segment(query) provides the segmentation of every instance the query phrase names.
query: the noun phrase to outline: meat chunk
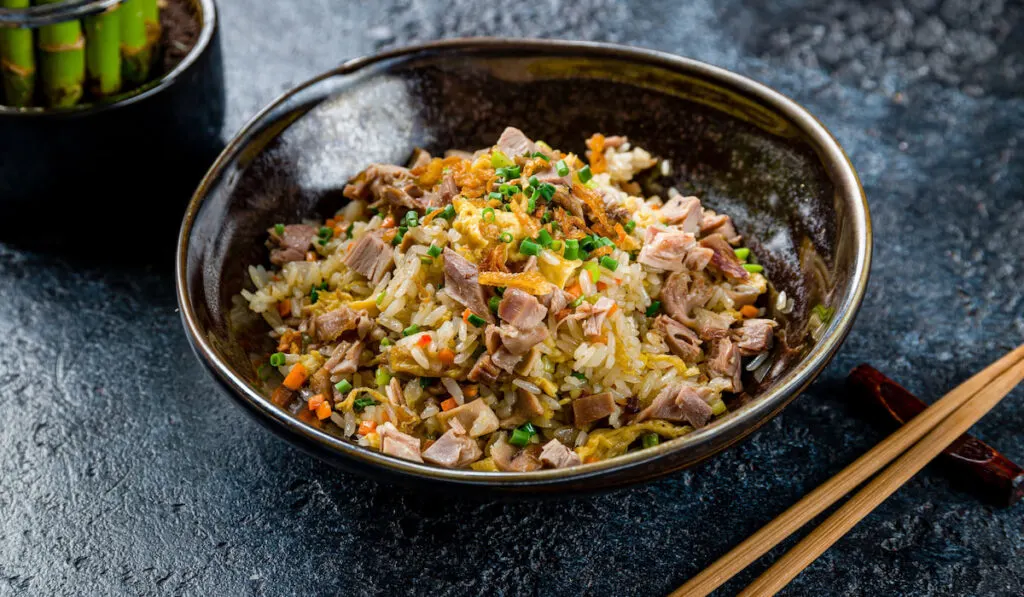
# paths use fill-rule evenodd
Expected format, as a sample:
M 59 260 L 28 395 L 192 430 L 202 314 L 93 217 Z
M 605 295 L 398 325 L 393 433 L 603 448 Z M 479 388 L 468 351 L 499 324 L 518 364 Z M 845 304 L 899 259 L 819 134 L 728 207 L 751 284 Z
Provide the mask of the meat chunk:
M 679 272 L 685 269 L 684 261 L 690 250 L 696 246 L 696 237 L 692 234 L 687 232 L 661 229 L 653 226 L 647 229 L 644 244 L 637 258 L 637 262 L 657 270 Z
M 539 459 L 543 464 L 552 468 L 565 468 L 582 464 L 578 454 L 564 445 L 556 439 L 553 439 L 543 446 Z
M 535 417 L 542 415 L 544 411 L 542 404 L 536 395 L 521 388 L 518 388 L 511 416 L 500 421 L 501 428 L 507 428 L 516 427 L 526 422 Z
M 541 356 L 540 350 L 536 346 L 528 352 L 526 356 L 522 357 L 515 369 L 515 373 L 522 376 L 528 376 Z
M 499 326 L 490 323 L 485 329 L 484 334 L 484 339 L 485 347 L 488 353 L 492 354 L 501 348 L 501 339 Z
M 500 136 L 497 142 L 497 148 L 510 158 L 512 158 L 523 155 L 529 155 L 539 150 L 539 147 L 520 130 L 520 129 L 513 127 L 507 127 Z
M 409 170 L 414 170 L 418 168 L 424 167 L 430 163 L 432 159 L 431 154 L 425 150 L 418 147 L 414 149 L 407 166 Z
M 735 321 L 733 317 L 725 313 L 716 313 L 699 307 L 695 312 L 695 327 L 699 336 L 703 339 L 708 340 L 720 338 L 727 336 L 730 328 Z
M 478 359 L 467 376 L 470 381 L 492 384 L 496 382 L 502 371 L 492 361 L 490 354 L 483 354 Z
M 533 175 L 536 176 L 540 183 L 545 183 L 570 187 L 572 183 L 571 174 L 567 174 L 563 176 L 558 175 L 557 171 L 554 165 L 550 165 L 542 170 L 535 171 Z
M 699 389 L 684 385 L 675 385 L 667 387 L 653 400 L 651 404 L 637 415 L 635 422 L 641 422 L 648 419 L 659 419 L 674 422 L 685 422 L 696 428 L 704 427 L 714 414 L 706 399 L 709 392 L 705 389 Z
M 692 314 L 696 308 L 703 307 L 709 300 L 713 292 L 703 275 L 690 276 L 680 271 L 669 276 L 661 289 L 660 296 L 665 311 L 676 320 L 692 327 L 696 324 Z
M 331 342 L 335 340 L 345 332 L 349 330 L 356 329 L 359 314 L 348 307 L 343 305 L 333 310 L 318 316 L 314 319 L 316 332 L 319 339 L 324 342 Z
M 318 231 L 312 226 L 297 224 L 285 225 L 283 232 L 279 235 L 273 227 L 269 230 L 271 242 L 278 246 L 271 250 L 270 261 L 275 265 L 282 265 L 289 262 L 305 260 L 306 251 L 312 246 Z
M 710 373 L 717 377 L 723 377 L 731 381 L 729 391 L 738 392 L 742 389 L 741 372 L 741 359 L 738 348 L 729 338 L 721 338 L 711 342 L 711 348 L 708 358 L 708 368 Z
M 609 391 L 603 393 L 585 396 L 578 398 L 572 402 L 574 418 L 575 427 L 582 428 L 591 423 L 609 416 L 615 412 L 616 406 L 612 395 Z
M 541 451 L 540 446 L 530 445 L 517 452 L 513 446 L 502 437 L 491 446 L 490 456 L 499 470 L 509 472 L 527 472 L 540 469 L 542 465 L 538 457 Z
M 404 188 L 413 183 L 414 177 L 407 168 L 388 164 L 372 164 L 357 175 L 343 190 L 343 196 L 353 200 L 368 200 L 372 199 L 376 202 L 387 200 L 385 194 L 389 188 Z
M 518 357 L 524 355 L 530 351 L 533 347 L 547 339 L 548 335 L 548 328 L 543 326 L 538 326 L 528 330 L 523 330 L 507 325 L 503 325 L 498 331 L 498 335 L 500 343 L 509 353 Z
M 482 455 L 482 451 L 477 441 L 469 437 L 461 426 L 457 424 L 458 419 L 451 419 L 451 428 L 421 453 L 424 461 L 449 468 L 456 468 L 463 467 L 479 459 Z
M 753 305 L 761 294 L 756 287 L 745 285 L 737 285 L 725 291 L 734 304 L 734 308 L 738 309 L 746 305 Z
M 358 369 L 359 359 L 364 343 L 361 341 L 357 341 L 349 345 L 339 344 L 324 365 L 324 368 L 329 370 L 333 374 L 338 374 L 353 373 Z
M 556 314 L 566 308 L 573 299 L 571 295 L 560 289 L 556 289 L 548 294 L 539 298 L 551 314 Z
M 449 173 L 445 174 L 439 187 L 437 196 L 438 198 L 438 207 L 443 207 L 451 203 L 454 197 L 456 197 L 459 193 L 459 189 L 455 181 L 453 173 Z
M 309 387 L 314 392 L 328 398 L 332 397 L 332 385 L 330 379 L 330 371 L 323 367 L 321 367 L 309 377 Z
M 503 320 L 522 330 L 529 330 L 539 325 L 544 319 L 548 312 L 547 308 L 540 303 L 537 298 L 522 290 L 515 288 L 507 288 L 498 307 L 498 316 Z
M 342 260 L 345 265 L 368 278 L 374 284 L 378 284 L 385 274 L 393 265 L 393 250 L 382 238 L 380 234 L 373 232 L 365 235 L 353 244 L 349 252 Z
M 581 220 L 584 220 L 584 205 L 582 200 L 575 196 L 561 189 L 557 189 L 553 197 L 553 202 L 565 209 L 570 214 Z
M 405 459 L 422 463 L 423 461 L 420 451 L 420 439 L 404 433 L 400 431 L 390 422 L 385 422 L 376 428 L 381 440 L 381 449 L 383 453 Z
M 665 203 L 659 211 L 660 218 L 667 224 L 679 225 L 682 231 L 696 235 L 700 230 L 703 211 L 699 199 L 692 196 L 688 197 L 676 196 Z
M 490 355 L 492 364 L 508 373 L 513 373 L 517 365 L 520 361 L 522 357 L 512 353 L 506 348 L 503 346 Z
M 684 268 L 691 271 L 702 271 L 707 267 L 714 255 L 714 251 L 703 247 L 697 247 L 690 248 L 683 262 Z
M 470 437 L 478 437 L 497 430 L 500 426 L 497 416 L 481 397 L 473 401 L 435 415 L 443 425 L 452 419 L 458 419 L 459 424 L 465 429 Z
M 751 356 L 759 354 L 771 347 L 773 336 L 773 328 L 777 325 L 774 321 L 766 319 L 746 319 L 741 327 L 733 331 L 733 338 L 741 356 Z
M 444 261 L 445 291 L 454 299 L 469 309 L 473 313 L 483 318 L 489 323 L 495 322 L 486 301 L 483 288 L 478 282 L 478 269 L 476 265 L 468 261 L 458 253 L 446 247 L 443 253 Z
M 716 214 L 713 210 L 704 209 L 700 225 L 700 232 L 702 236 L 706 236 L 717 233 L 722 235 L 726 239 L 728 243 L 734 246 L 738 246 L 742 241 L 742 237 L 737 233 L 730 216 L 722 214 Z
M 683 324 L 665 315 L 661 315 L 655 321 L 654 326 L 664 337 L 666 342 L 673 353 L 688 363 L 695 363 L 703 353 L 700 347 L 701 341 L 696 334 Z
M 736 255 L 734 250 L 721 234 L 713 234 L 702 239 L 699 244 L 705 248 L 711 249 L 714 253 L 709 263 L 710 267 L 720 272 L 730 280 L 734 282 L 743 282 L 749 279 L 750 275 L 743 267 Z
M 590 338 L 601 336 L 601 331 L 608 316 L 615 304 L 613 300 L 607 297 L 601 297 L 592 306 L 588 303 L 582 303 L 578 309 L 589 314 L 583 322 L 582 328 L 585 335 Z
M 400 406 L 405 406 L 406 403 L 401 383 L 397 377 L 392 377 L 387 388 L 387 397 L 391 403 Z

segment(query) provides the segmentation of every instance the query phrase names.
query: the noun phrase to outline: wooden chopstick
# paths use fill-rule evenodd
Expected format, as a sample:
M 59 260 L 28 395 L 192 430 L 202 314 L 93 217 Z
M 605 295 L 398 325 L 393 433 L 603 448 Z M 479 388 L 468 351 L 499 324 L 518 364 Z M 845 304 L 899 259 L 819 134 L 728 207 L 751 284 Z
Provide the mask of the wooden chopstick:
M 673 592 L 670 597 L 705 596 L 762 556 L 780 542 L 887 465 L 922 438 L 951 413 L 984 388 L 993 380 L 1024 359 L 1024 343 L 953 390 L 823 484 L 808 494 L 767 525 L 763 527 Z
M 951 443 L 987 413 L 1024 378 L 1024 362 L 1019 362 L 949 416 L 817 527 L 744 590 L 740 596 L 773 596 L 798 574 L 906 482 L 937 456 Z

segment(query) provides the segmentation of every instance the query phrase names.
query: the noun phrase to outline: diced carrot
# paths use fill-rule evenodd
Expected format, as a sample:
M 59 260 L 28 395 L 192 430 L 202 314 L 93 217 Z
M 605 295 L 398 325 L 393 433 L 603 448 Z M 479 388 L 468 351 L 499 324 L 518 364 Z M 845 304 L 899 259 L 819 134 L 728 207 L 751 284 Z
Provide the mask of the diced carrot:
M 416 345 L 420 347 L 426 347 L 431 343 L 432 339 L 429 334 L 424 333 L 420 336 L 416 342 Z
M 465 396 L 470 397 L 475 397 L 478 392 L 478 385 L 470 385 L 463 388 L 463 392 Z
M 618 308 L 617 304 L 613 303 L 611 307 L 609 308 L 608 313 L 609 316 L 613 315 L 618 309 Z
M 469 322 L 469 318 L 472 313 L 470 309 L 466 308 L 463 313 L 462 316 L 463 321 L 468 324 Z
M 608 284 L 602 281 L 599 281 L 596 285 L 596 286 L 599 291 L 603 291 L 607 289 L 609 286 Z
M 438 353 L 438 358 L 444 366 L 448 366 L 452 365 L 454 361 L 455 356 L 454 352 L 450 349 L 446 347 L 441 349 Z
M 579 298 L 582 293 L 581 287 L 578 281 L 577 281 L 564 290 L 574 298 Z
M 740 313 L 747 318 L 752 318 L 756 317 L 760 314 L 760 310 L 752 305 L 745 305 L 740 309 Z
M 375 421 L 369 420 L 361 422 L 358 428 L 357 433 L 364 436 L 374 432 L 376 428 L 377 424 Z
M 316 415 L 319 420 L 323 420 L 328 418 L 332 415 L 332 410 L 331 405 L 327 402 L 323 402 L 316 410 Z
M 389 215 L 383 220 L 382 225 L 383 228 L 391 228 L 395 227 L 395 220 L 393 216 Z
M 441 407 L 443 411 L 448 411 L 459 406 L 455 398 L 449 398 L 441 402 Z
M 298 390 L 303 386 L 307 379 L 308 375 L 306 369 L 302 363 L 296 363 L 285 378 L 283 384 L 286 388 L 293 390 Z
M 308 262 L 313 262 L 317 261 L 317 253 L 314 251 L 307 251 L 307 252 L 305 256 L 305 260 Z
M 336 222 L 334 218 L 330 218 L 325 221 L 325 226 L 328 227 L 332 228 L 334 227 Z
M 313 396 L 308 399 L 307 404 L 308 410 L 313 411 L 318 410 L 319 406 L 323 404 L 325 400 L 324 396 L 322 394 L 318 394 Z
M 592 455 L 585 458 L 583 462 L 586 464 L 594 463 L 599 461 L 598 457 Z
M 278 303 L 277 309 L 281 317 L 288 317 L 291 313 L 291 300 L 287 299 Z

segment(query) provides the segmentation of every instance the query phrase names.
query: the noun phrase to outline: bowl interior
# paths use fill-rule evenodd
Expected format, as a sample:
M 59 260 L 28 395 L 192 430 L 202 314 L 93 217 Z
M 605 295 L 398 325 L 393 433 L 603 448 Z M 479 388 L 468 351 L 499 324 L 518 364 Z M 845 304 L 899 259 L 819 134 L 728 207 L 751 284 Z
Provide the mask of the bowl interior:
M 191 305 L 197 327 L 222 365 L 265 397 L 270 395 L 255 373 L 254 360 L 266 358 L 266 326 L 246 315 L 232 299 L 248 283 L 247 266 L 266 262 L 265 230 L 275 223 L 331 214 L 345 202 L 340 192 L 348 179 L 372 162 L 405 163 L 415 146 L 437 153 L 449 148 L 474 149 L 491 145 L 507 124 L 558 148 L 583 154 L 585 138 L 595 132 L 622 135 L 672 164 L 668 177 L 654 171 L 641 179 L 649 193 L 664 193 L 671 187 L 700 197 L 704 204 L 730 215 L 774 283 L 768 307 L 785 322 L 772 356 L 773 364 L 760 384 L 747 373 L 747 393 L 733 400 L 733 418 L 775 392 L 776 405 L 743 422 L 729 437 L 680 458 L 696 435 L 713 436 L 724 421 L 667 445 L 652 457 L 676 452 L 674 467 L 689 464 L 755 428 L 795 394 L 794 375 L 806 375 L 804 359 L 815 344 L 807 322 L 817 303 L 837 307 L 837 320 L 859 300 L 864 255 L 857 252 L 868 232 L 857 221 L 849 173 L 839 176 L 835 153 L 825 157 L 821 137 L 807 134 L 808 121 L 751 92 L 746 81 L 701 64 L 607 48 L 522 42 L 432 47 L 350 64 L 299 89 L 267 110 L 230 146 L 203 186 L 183 231 L 183 301 Z M 782 291 L 796 303 L 789 315 L 776 312 L 776 296 Z M 788 383 L 790 396 L 777 396 L 780 385 Z

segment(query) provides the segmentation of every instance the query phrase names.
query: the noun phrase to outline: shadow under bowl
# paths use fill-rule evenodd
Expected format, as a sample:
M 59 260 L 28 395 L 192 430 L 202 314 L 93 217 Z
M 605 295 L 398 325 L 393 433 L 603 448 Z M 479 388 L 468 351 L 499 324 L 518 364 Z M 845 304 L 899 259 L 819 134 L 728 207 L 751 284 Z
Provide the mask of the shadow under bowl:
M 602 44 L 496 39 L 467 39 L 433 43 L 354 60 L 291 90 L 257 116 L 233 139 L 202 182 L 187 211 L 179 238 L 176 278 L 178 298 L 187 335 L 201 361 L 246 411 L 290 442 L 340 467 L 389 480 L 417 481 L 497 492 L 561 492 L 601 490 L 651 479 L 688 467 L 730 446 L 772 418 L 822 371 L 849 331 L 867 284 L 871 249 L 870 222 L 865 198 L 852 166 L 833 137 L 803 108 L 767 87 L 727 71 L 695 61 L 656 52 Z M 584 153 L 583 140 L 594 132 L 622 135 L 672 164 L 671 175 L 654 174 L 643 181 L 650 192 L 674 187 L 731 216 L 772 281 L 770 313 L 783 321 L 768 371 L 760 382 L 747 373 L 745 393 L 732 400 L 730 413 L 701 430 L 650 449 L 575 468 L 516 474 L 442 469 L 393 458 L 355 445 L 274 405 L 253 364 L 267 342 L 265 325 L 249 325 L 232 314 L 232 300 L 248 283 L 247 266 L 266 262 L 265 232 L 272 224 L 333 214 L 345 201 L 340 192 L 348 179 L 372 162 L 404 163 L 416 146 L 437 153 L 449 148 L 474 149 L 491 145 L 507 124 L 563 150 Z M 834 315 L 814 340 L 810 324 L 816 304 L 834 309 Z M 793 310 L 786 315 L 775 308 L 778 291 L 793 299 Z

